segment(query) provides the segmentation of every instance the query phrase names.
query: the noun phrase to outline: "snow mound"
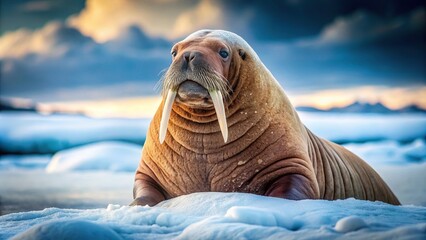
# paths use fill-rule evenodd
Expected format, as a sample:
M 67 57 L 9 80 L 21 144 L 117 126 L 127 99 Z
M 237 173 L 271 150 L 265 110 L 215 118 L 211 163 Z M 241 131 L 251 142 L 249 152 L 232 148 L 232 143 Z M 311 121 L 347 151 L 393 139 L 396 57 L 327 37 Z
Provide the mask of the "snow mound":
M 46 166 L 46 171 L 50 173 L 55 172 L 75 171 L 84 170 L 99 170 L 122 171 L 135 171 L 140 160 L 142 150 L 141 146 L 134 144 L 118 142 L 101 142 L 86 145 L 81 147 L 76 147 L 71 149 L 60 151 L 53 155 L 51 162 Z
M 349 216 L 341 219 L 336 223 L 335 230 L 339 232 L 345 233 L 358 230 L 362 228 L 367 227 L 367 225 L 361 218 L 354 216 Z
M 105 209 L 80 210 L 49 208 L 42 211 L 25 212 L 6 215 L 0 217 L 0 239 L 16 236 L 29 236 L 45 226 L 54 229 L 67 228 L 71 229 L 76 226 L 83 225 L 83 229 L 106 234 L 110 229 L 124 239 L 282 239 L 305 239 L 309 238 L 322 239 L 349 238 L 356 239 L 385 239 L 403 237 L 407 239 L 426 239 L 426 208 L 413 206 L 395 206 L 379 202 L 373 202 L 350 199 L 333 201 L 319 200 L 309 200 L 295 201 L 241 193 L 194 193 L 162 202 L 155 207 L 141 206 L 134 207 L 110 205 Z M 52 238 L 59 239 L 58 235 L 48 235 L 60 233 L 54 230 L 42 236 L 46 239 Z M 94 225 L 89 225 L 87 221 Z
M 57 239 L 80 240 L 90 240 L 97 239 L 114 240 L 118 240 L 122 239 L 118 234 L 109 228 L 105 226 L 91 222 L 87 221 L 75 220 L 64 221 L 53 221 L 35 226 L 13 238 L 15 240 L 36 240 Z

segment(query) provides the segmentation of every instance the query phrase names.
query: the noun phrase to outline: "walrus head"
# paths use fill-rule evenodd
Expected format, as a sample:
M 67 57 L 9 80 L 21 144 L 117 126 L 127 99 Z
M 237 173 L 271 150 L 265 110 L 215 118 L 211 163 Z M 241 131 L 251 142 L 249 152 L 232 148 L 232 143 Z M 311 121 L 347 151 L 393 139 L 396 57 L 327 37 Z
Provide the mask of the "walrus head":
M 222 31 L 202 30 L 192 34 L 172 47 L 171 53 L 172 57 L 172 63 L 165 74 L 163 79 L 162 92 L 165 99 L 160 125 L 159 136 L 160 143 L 164 142 L 171 110 L 174 103 L 182 105 L 194 109 L 214 109 L 216 111 L 217 117 L 225 144 L 228 139 L 228 132 L 225 108 L 226 103 L 232 93 L 232 86 L 230 77 L 231 67 L 235 65 L 236 58 L 244 59 L 246 55 L 244 51 L 235 47 L 235 42 L 231 41 L 229 36 L 225 36 L 230 32 Z

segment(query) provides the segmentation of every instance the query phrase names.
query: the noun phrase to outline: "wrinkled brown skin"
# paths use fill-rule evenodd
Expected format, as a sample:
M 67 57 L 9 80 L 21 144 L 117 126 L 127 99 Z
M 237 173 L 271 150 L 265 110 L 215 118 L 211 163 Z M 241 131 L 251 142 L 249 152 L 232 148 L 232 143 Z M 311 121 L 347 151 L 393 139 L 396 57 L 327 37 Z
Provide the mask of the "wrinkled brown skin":
M 325 199 L 329 200 L 351 198 L 384 202 L 396 205 L 401 204 L 387 185 L 371 167 L 357 156 L 341 146 L 316 136 L 303 125 L 280 85 L 258 58 L 253 50 L 238 41 L 233 44 L 211 34 L 201 34 L 199 40 L 187 39 L 180 43 L 180 52 L 189 47 L 208 48 L 214 45 L 216 41 L 223 41 L 232 49 L 230 62 L 222 72 L 234 90 L 226 104 L 229 133 L 228 143 L 224 143 L 214 109 L 202 110 L 193 109 L 181 104 L 175 103 L 172 110 L 166 138 L 163 144 L 159 143 L 159 128 L 164 101 L 156 112 L 148 131 L 141 161 L 135 176 L 134 195 L 135 200 L 130 205 L 146 205 L 153 206 L 164 200 L 196 192 L 243 192 L 295 200 L 306 199 Z M 244 61 L 238 53 L 241 49 L 246 53 Z

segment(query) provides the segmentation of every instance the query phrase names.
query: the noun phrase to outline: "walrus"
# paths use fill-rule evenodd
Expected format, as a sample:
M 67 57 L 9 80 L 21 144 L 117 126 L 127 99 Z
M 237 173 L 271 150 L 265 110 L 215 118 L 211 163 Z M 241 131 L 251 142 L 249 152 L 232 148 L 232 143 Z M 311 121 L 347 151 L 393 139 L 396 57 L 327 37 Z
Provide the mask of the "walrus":
M 196 192 L 241 192 L 295 200 L 308 199 L 325 199 L 330 200 L 350 198 L 384 202 L 396 205 L 401 204 L 384 181 L 367 163 L 351 152 L 339 145 L 318 137 L 305 127 L 281 86 L 245 40 L 236 34 L 221 30 L 200 30 L 174 45 L 171 52 L 172 62 L 162 80 L 162 88 L 163 100 L 150 124 L 142 153 L 142 158 L 135 174 L 134 191 L 134 200 L 130 205 L 146 205 L 153 206 L 164 200 Z

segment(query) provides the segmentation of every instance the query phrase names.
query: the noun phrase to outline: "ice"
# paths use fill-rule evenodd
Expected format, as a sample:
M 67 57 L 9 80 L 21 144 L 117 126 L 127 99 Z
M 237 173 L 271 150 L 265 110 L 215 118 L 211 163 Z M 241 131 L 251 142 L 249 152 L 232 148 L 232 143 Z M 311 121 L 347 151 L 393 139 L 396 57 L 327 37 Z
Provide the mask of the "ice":
M 37 155 L 33 154 L 23 155 L 9 155 L 5 154 L 7 155 L 0 155 L 0 170 L 5 171 L 5 170 L 24 169 L 32 169 L 45 168 L 49 162 L 51 158 L 51 154 L 45 154 Z
M 387 239 L 391 237 L 403 236 L 407 239 L 424 239 L 426 235 L 426 208 L 413 206 L 395 206 L 379 202 L 374 202 L 351 199 L 333 201 L 319 200 L 307 200 L 297 201 L 240 193 L 211 193 L 195 193 L 164 201 L 155 207 L 141 206 L 132 207 L 126 206 L 116 206 L 98 209 L 80 210 L 50 208 L 42 211 L 27 212 L 11 214 L 0 217 L 0 238 L 8 238 L 18 234 L 30 236 L 39 236 L 44 239 L 62 239 L 63 233 L 73 231 L 77 228 L 82 228 L 81 239 L 88 239 L 85 231 L 95 234 L 102 234 L 106 237 L 116 237 L 116 234 L 125 239 L 273 239 L 302 238 L 329 239 L 342 238 Z M 52 231 L 42 231 L 48 228 Z
M 396 141 L 392 141 L 390 140 L 374 142 L 360 143 L 356 143 L 344 144 L 343 146 L 349 150 L 356 154 L 366 161 L 371 165 L 375 166 L 380 165 L 398 165 L 414 163 L 419 163 L 426 162 L 426 139 L 418 139 L 413 142 L 407 144 L 403 144 Z
M 426 162 L 418 164 L 394 165 L 384 165 L 382 164 L 375 166 L 374 165 L 375 169 L 390 187 L 396 195 L 402 204 L 411 204 L 423 206 L 426 206 L 426 189 L 425 185 L 426 181 Z
M 114 142 L 105 142 L 95 143 L 60 151 L 53 156 L 45 171 L 50 173 L 55 172 L 75 171 L 84 170 L 98 170 L 121 171 L 127 171 L 134 172 L 141 158 L 142 146 L 130 143 Z
M 52 154 L 58 151 L 95 142 L 106 141 L 124 141 L 142 145 L 144 142 L 150 119 L 98 119 L 75 115 L 50 115 L 46 116 L 33 113 L 18 113 L 2 112 L 0 115 L 0 151 L 5 153 L 32 154 L 38 153 L 45 154 Z
M 106 141 L 125 141 L 142 145 L 145 139 L 150 120 L 146 119 L 97 119 L 74 115 L 52 115 L 46 116 L 33 113 L 16 113 L 2 112 L 0 116 L 0 151 L 7 153 L 18 153 L 23 154 L 37 153 L 52 154 L 58 151 L 95 142 Z M 300 115 L 305 125 L 318 135 L 329 140 L 342 143 L 388 140 L 409 142 L 426 136 L 426 114 L 385 115 L 373 114 L 342 114 L 320 113 L 302 113 Z
M 338 143 L 361 142 L 384 140 L 405 141 L 405 142 L 412 141 L 419 138 L 424 138 L 426 135 L 426 114 L 350 114 L 316 113 L 310 113 L 300 112 L 299 114 L 302 121 L 311 131 L 319 136 Z

